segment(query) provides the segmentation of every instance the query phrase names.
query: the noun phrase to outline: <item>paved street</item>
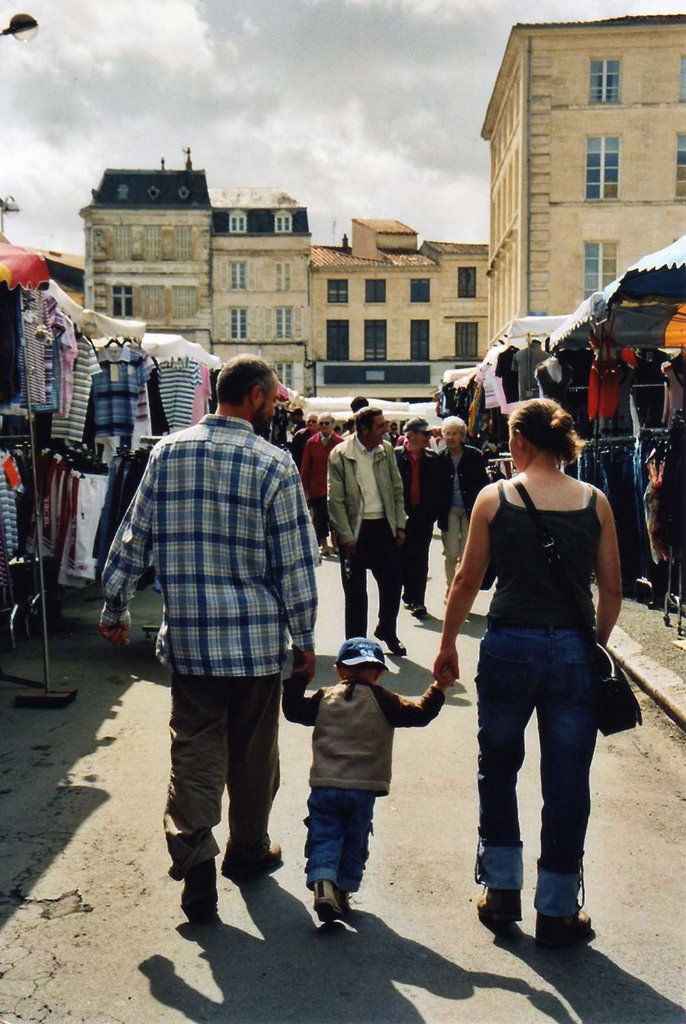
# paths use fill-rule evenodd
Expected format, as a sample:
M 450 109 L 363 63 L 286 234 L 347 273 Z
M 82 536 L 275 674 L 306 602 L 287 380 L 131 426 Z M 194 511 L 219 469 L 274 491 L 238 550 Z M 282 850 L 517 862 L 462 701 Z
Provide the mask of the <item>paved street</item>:
M 0 682 L 0 1019 L 12 1024 L 175 1024 L 179 1022 L 350 1022 L 527 1024 L 581 1022 L 672 1024 L 686 1020 L 684 989 L 686 878 L 683 850 L 686 786 L 684 735 L 642 694 L 643 729 L 599 742 L 593 775 L 594 804 L 585 865 L 587 904 L 598 933 L 592 944 L 557 953 L 533 945 L 533 893 L 539 810 L 535 729 L 531 729 L 520 792 L 526 849 L 524 918 L 518 940 L 499 940 L 476 921 L 473 875 L 476 835 L 474 668 L 486 605 L 481 599 L 461 645 L 464 678 L 435 723 L 397 734 L 391 796 L 378 802 L 368 873 L 348 927 L 315 928 L 303 879 L 303 839 L 311 731 L 282 723 L 282 786 L 275 805 L 272 832 L 284 845 L 285 863 L 271 878 L 243 887 L 221 882 L 219 927 L 202 930 L 185 925 L 179 908 L 180 886 L 169 879 L 161 822 L 168 767 L 168 682 L 139 626 L 159 618 L 159 597 L 147 590 L 134 602 L 134 643 L 122 650 L 110 648 L 94 632 L 101 602 L 95 592 L 76 594 L 65 608 L 66 628 L 51 639 L 54 683 L 79 686 L 78 700 L 64 710 L 14 709 L 15 686 Z M 398 632 L 409 648 L 407 659 L 393 659 L 390 684 L 406 695 L 418 695 L 428 683 L 444 605 L 438 544 L 434 544 L 428 619 L 421 625 L 403 610 Z M 326 682 L 343 632 L 339 565 L 332 559 L 319 570 L 318 682 Z M 3 652 L 2 669 L 14 674 L 40 675 L 40 643 L 19 639 L 17 652 Z

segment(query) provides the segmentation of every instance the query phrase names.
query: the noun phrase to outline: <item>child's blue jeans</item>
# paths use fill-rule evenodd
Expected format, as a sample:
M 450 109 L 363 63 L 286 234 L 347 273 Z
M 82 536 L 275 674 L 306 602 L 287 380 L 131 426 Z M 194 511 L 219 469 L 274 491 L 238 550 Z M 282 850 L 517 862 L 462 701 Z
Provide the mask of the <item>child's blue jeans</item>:
M 370 791 L 332 787 L 313 787 L 308 802 L 309 814 L 304 823 L 308 826 L 308 835 L 305 846 L 307 886 L 311 889 L 315 881 L 330 880 L 343 892 L 355 892 L 359 889 L 369 852 L 368 840 L 372 829 L 372 820 L 376 794 Z

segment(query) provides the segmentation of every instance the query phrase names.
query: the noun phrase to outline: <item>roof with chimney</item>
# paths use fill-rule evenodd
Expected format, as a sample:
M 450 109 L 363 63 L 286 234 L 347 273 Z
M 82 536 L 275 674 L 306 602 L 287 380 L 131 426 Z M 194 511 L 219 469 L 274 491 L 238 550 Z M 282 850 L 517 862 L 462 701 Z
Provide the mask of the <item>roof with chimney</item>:
M 396 251 L 391 249 L 378 250 L 378 255 L 374 258 L 354 256 L 349 247 L 338 246 L 312 245 L 311 250 L 311 262 L 313 267 L 325 267 L 352 268 L 359 267 L 372 269 L 382 267 L 406 267 L 435 268 L 435 262 L 420 252 L 403 250 Z

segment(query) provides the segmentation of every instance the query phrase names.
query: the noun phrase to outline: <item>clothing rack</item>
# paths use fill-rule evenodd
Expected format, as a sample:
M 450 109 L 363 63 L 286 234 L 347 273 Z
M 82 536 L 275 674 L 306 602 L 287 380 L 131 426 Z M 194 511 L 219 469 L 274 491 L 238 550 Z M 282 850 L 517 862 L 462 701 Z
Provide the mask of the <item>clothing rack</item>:
M 24 331 L 20 330 L 20 357 L 23 361 L 26 404 L 26 409 L 20 411 L 27 416 L 29 430 L 28 434 L 33 490 L 34 513 L 36 525 L 38 588 L 41 613 L 43 668 L 43 680 L 42 687 L 35 681 L 5 673 L 0 666 L 0 679 L 27 688 L 25 692 L 16 696 L 15 705 L 21 707 L 63 707 L 75 700 L 77 689 L 56 689 L 51 686 L 47 620 L 46 593 L 43 562 L 42 512 L 38 489 L 38 481 L 36 464 L 37 456 L 34 409 L 29 384 L 30 369 L 27 357 L 27 345 Z M 42 327 L 37 329 L 36 333 L 45 332 L 46 328 Z M 16 443 L 16 434 L 9 443 Z

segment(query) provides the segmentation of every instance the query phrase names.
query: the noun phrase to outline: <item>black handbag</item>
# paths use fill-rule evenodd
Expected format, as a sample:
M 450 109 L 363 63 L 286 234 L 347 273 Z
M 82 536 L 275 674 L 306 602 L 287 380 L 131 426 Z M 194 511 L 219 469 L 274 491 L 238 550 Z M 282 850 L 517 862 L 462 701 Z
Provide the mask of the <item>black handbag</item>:
M 569 586 L 564 564 L 555 544 L 528 492 L 522 483 L 514 483 L 532 520 L 544 554 L 556 583 L 565 596 L 576 621 L 588 638 L 595 651 L 598 683 L 597 706 L 598 730 L 606 736 L 633 728 L 642 723 L 642 716 L 639 703 L 624 672 L 604 646 L 599 644 L 580 607 L 575 601 Z

